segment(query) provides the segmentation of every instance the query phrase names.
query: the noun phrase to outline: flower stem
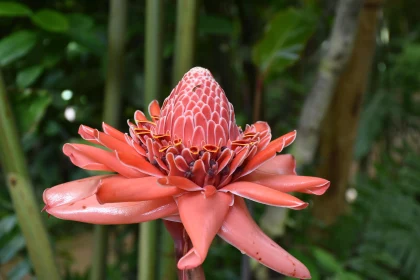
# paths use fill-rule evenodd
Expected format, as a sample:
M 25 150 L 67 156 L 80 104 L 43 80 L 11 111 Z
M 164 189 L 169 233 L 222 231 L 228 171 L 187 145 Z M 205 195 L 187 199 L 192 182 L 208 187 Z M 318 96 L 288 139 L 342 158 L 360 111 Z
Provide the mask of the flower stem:
M 59 273 L 55 263 L 52 249 L 50 245 L 45 227 L 42 221 L 40 213 L 28 172 L 23 151 L 21 147 L 20 141 L 11 108 L 7 98 L 6 90 L 1 71 L 0 73 L 0 136 L 0 157 L 4 175 L 7 180 L 7 184 L 21 230 L 25 239 L 31 261 L 38 279 L 49 279 L 53 280 L 60 279 Z
M 104 102 L 103 113 L 103 121 L 113 126 L 117 126 L 119 120 L 121 99 L 120 94 L 122 86 L 125 37 L 126 24 L 127 0 L 111 0 L 110 4 L 108 38 L 107 74 L 106 78 Z M 90 278 L 92 280 L 98 280 L 105 279 L 107 254 L 108 236 L 108 231 L 106 226 L 96 225 L 94 231 L 94 252 Z
M 164 224 L 174 241 L 175 257 L 177 262 L 192 248 L 192 244 L 190 239 L 182 223 L 173 222 L 169 221 L 164 221 Z M 201 266 L 196 267 L 196 268 L 188 270 L 177 270 L 178 278 L 180 280 L 205 280 L 204 271 Z

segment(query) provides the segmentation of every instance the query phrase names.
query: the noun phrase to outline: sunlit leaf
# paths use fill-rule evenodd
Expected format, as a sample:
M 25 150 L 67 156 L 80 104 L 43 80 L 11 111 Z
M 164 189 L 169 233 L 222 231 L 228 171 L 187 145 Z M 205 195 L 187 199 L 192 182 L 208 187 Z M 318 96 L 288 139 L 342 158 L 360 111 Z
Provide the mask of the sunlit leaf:
M 37 37 L 35 33 L 30 31 L 23 30 L 14 33 L 4 38 L 0 42 L 0 66 L 5 66 L 25 55 L 34 47 L 37 41 Z
M 268 76 L 271 71 L 280 72 L 287 68 L 299 59 L 300 53 L 303 49 L 307 41 L 313 32 L 315 25 L 315 21 L 312 13 L 302 10 L 288 9 L 277 13 L 268 24 L 265 33 L 261 39 L 253 48 L 253 60 L 263 74 Z
M 36 65 L 31 67 L 30 67 L 23 70 L 18 73 L 16 82 L 19 87 L 21 88 L 25 88 L 33 84 L 39 77 L 43 72 L 45 68 L 41 65 Z
M 20 17 L 29 16 L 32 12 L 27 6 L 19 3 L 13 2 L 0 2 L 0 17 Z
M 13 258 L 20 250 L 24 248 L 25 244 L 25 241 L 22 235 L 17 235 L 13 238 L 3 246 L 0 250 L 0 264 L 3 264 L 7 262 Z
M 56 11 L 47 9 L 43 9 L 35 13 L 31 18 L 34 23 L 43 29 L 44 29 L 51 32 L 66 32 L 69 28 L 69 24 L 68 20 L 63 14 Z

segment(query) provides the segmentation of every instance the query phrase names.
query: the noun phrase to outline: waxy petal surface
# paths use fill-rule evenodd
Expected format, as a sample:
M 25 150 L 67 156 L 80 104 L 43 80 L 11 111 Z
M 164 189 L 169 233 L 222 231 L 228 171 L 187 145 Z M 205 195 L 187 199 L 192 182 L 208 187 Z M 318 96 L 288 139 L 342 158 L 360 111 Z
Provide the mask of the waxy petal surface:
M 242 252 L 253 258 L 262 264 L 276 271 L 285 275 L 302 279 L 310 279 L 310 274 L 308 270 L 302 263 L 287 252 L 268 237 L 261 230 L 251 217 L 247 209 L 244 201 L 240 198 L 235 198 L 235 203 L 231 208 L 218 234 L 222 238 L 227 242 L 234 246 Z
M 91 196 L 96 193 L 98 187 L 102 179 L 115 177 L 112 175 L 104 175 L 100 176 L 95 176 L 73 181 L 54 186 L 55 187 L 45 189 L 43 195 L 43 199 L 45 204 L 47 208 L 54 207 L 66 204 L 83 199 L 87 197 Z
M 47 208 L 46 211 L 50 214 L 58 218 L 94 224 L 125 224 L 138 223 L 157 219 L 175 214 L 177 211 L 177 207 L 175 201 L 171 198 L 156 200 L 137 202 L 111 203 L 102 205 L 96 200 L 96 195 L 93 195 L 84 199 L 56 207 Z
M 114 171 L 120 174 L 125 177 L 132 178 L 145 176 L 145 174 L 139 171 L 129 167 L 125 166 L 116 158 L 114 153 L 103 150 L 102 149 L 82 144 L 65 144 L 63 147 L 63 152 L 71 159 L 72 163 L 84 169 L 93 170 Z M 96 166 L 105 166 L 101 169 L 94 169 L 88 168 L 93 165 Z
M 296 175 L 296 170 L 295 172 L 296 164 L 295 160 L 293 156 L 289 154 L 281 154 L 283 155 L 278 155 L 264 163 L 260 167 L 250 174 L 251 175 L 257 172 L 257 173 L 266 174 L 263 176 L 272 175 Z
M 193 248 L 182 258 L 178 261 L 178 269 L 191 269 L 199 265 L 204 261 L 211 243 L 221 226 L 224 220 L 232 202 L 232 196 L 229 194 L 218 192 L 207 198 L 202 192 L 193 192 L 184 194 L 177 199 L 180 217 L 183 224 L 193 244 Z
M 253 182 L 282 192 L 301 192 L 310 194 L 321 195 L 328 189 L 330 185 L 329 181 L 321 178 L 315 177 L 306 176 L 284 175 L 276 175 L 272 176 L 258 177 L 255 179 L 251 178 L 247 178 L 247 181 Z
M 157 183 L 158 178 L 154 177 L 132 178 L 125 178 L 118 175 L 119 179 L 115 177 L 102 179 L 96 194 L 98 200 L 101 204 L 105 203 L 126 202 L 130 202 L 152 200 L 181 194 L 184 190 L 174 187 L 164 187 Z
M 249 182 L 236 182 L 228 185 L 219 190 L 223 192 L 230 192 L 234 194 L 257 202 L 262 203 L 269 205 L 294 209 L 299 210 L 306 208 L 308 204 L 293 196 L 289 194 L 272 189 L 255 183 Z

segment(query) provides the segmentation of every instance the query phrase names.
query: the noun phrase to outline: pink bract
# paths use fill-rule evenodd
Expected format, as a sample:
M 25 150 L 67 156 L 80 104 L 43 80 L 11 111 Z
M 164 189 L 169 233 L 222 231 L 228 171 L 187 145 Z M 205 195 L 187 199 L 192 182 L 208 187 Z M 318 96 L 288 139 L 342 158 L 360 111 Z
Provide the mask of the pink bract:
M 276 155 L 295 140 L 296 132 L 291 132 L 272 141 L 270 127 L 265 121 L 247 125 L 244 130 L 237 126 L 233 106 L 227 99 L 224 92 L 207 69 L 196 67 L 187 72 L 160 108 L 156 100 L 149 105 L 149 120 L 141 110 L 134 113 L 134 123 L 129 121 L 129 133 L 125 134 L 104 123 L 102 132 L 84 125 L 80 126 L 79 133 L 86 141 L 103 146 L 105 149 L 83 144 L 64 144 L 63 151 L 75 165 L 88 170 L 112 171 L 116 174 L 91 177 L 59 185 L 44 191 L 45 208 L 48 213 L 59 218 L 97 224 L 120 224 L 137 223 L 161 218 L 182 223 L 191 239 L 193 248 L 178 261 L 178 269 L 189 269 L 199 266 L 204 262 L 210 245 L 216 234 L 246 254 L 279 273 L 302 279 L 310 278 L 310 273 L 304 265 L 266 236 L 252 219 L 244 202 L 244 198 L 269 205 L 300 210 L 309 205 L 288 193 L 299 192 L 321 195 L 329 188 L 329 182 L 325 179 L 296 175 L 294 158 L 289 155 Z

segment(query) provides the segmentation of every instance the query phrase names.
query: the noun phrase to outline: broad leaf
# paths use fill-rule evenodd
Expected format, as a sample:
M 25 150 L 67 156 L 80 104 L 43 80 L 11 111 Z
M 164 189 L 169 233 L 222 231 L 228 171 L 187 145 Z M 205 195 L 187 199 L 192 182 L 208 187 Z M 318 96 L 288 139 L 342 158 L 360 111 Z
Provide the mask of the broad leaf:
M 340 273 L 342 272 L 342 268 L 340 263 L 336 259 L 333 255 L 326 251 L 322 249 L 318 248 L 313 248 L 313 254 L 319 265 L 321 267 L 327 271 L 333 273 Z
M 35 131 L 39 122 L 43 117 L 49 105 L 51 104 L 52 100 L 50 93 L 45 90 L 41 90 L 37 91 L 27 91 L 23 94 L 14 94 L 12 101 L 14 102 L 13 106 L 15 110 L 17 116 L 26 116 L 24 117 L 17 117 L 17 124 L 23 136 L 25 137 Z
M 24 248 L 25 244 L 25 241 L 22 235 L 17 235 L 13 238 L 3 246 L 0 250 L 0 264 L 3 264 L 7 262 L 13 258 L 20 250 Z
M 36 33 L 24 30 L 23 31 L 19 31 L 12 34 L 4 38 L 0 42 L 0 66 L 5 66 L 9 64 L 19 58 L 27 54 L 35 45 L 37 41 Z
M 277 13 L 267 26 L 266 31 L 263 37 L 253 48 L 253 60 L 265 77 L 272 72 L 281 72 L 298 60 L 301 52 L 305 46 L 306 42 L 314 31 L 315 21 L 311 12 L 292 9 L 288 9 Z
M 48 31 L 53 32 L 66 32 L 69 28 L 69 24 L 68 20 L 63 14 L 56 11 L 47 9 L 43 9 L 34 14 L 31 18 L 34 23 L 40 27 Z
M 16 82 L 19 88 L 25 88 L 33 84 L 39 77 L 43 72 L 45 68 L 41 65 L 36 65 L 31 67 L 30 67 L 23 70 L 18 73 Z
M 20 280 L 22 279 L 30 273 L 31 267 L 30 262 L 26 259 L 21 261 L 12 268 L 7 274 L 7 279 L 12 280 Z
M 3 217 L 0 221 L 0 238 L 1 238 L 6 234 L 10 232 L 15 226 L 17 222 L 16 216 L 14 215 L 10 215 Z
M 0 2 L 0 17 L 21 17 L 28 16 L 32 14 L 32 11 L 25 5 L 19 3 L 13 2 Z

